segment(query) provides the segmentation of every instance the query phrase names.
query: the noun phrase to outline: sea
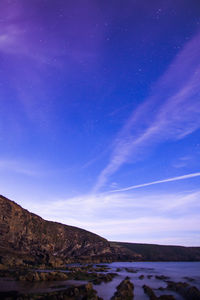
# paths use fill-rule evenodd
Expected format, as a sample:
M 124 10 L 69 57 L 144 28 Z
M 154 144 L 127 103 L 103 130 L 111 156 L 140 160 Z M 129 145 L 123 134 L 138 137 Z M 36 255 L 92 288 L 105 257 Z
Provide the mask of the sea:
M 156 296 L 167 294 L 174 295 L 175 299 L 179 300 L 183 299 L 180 295 L 174 292 L 170 291 L 162 291 L 158 289 L 161 287 L 165 288 L 167 285 L 166 281 L 157 278 L 154 276 L 163 276 L 168 277 L 167 281 L 168 280 L 176 282 L 186 282 L 193 286 L 195 286 L 200 290 L 200 262 L 116 262 L 108 264 L 111 269 L 108 271 L 112 272 L 116 272 L 118 269 L 118 276 L 114 278 L 112 282 L 108 283 L 103 283 L 99 286 L 95 286 L 99 296 L 106 300 L 110 299 L 114 293 L 118 284 L 127 276 L 129 276 L 131 281 L 134 285 L 134 300 L 146 300 L 150 298 L 144 293 L 142 286 L 147 285 L 153 289 Z M 126 270 L 128 269 L 136 272 L 135 273 L 129 272 Z M 140 279 L 142 275 L 144 275 L 143 279 Z
M 195 286 L 200 290 L 200 262 L 114 262 L 106 265 L 110 268 L 107 272 L 113 272 L 118 274 L 110 283 L 102 283 L 99 285 L 94 285 L 94 288 L 97 292 L 99 296 L 106 300 L 110 300 L 116 290 L 116 288 L 124 278 L 129 277 L 134 286 L 134 300 L 146 300 L 150 298 L 144 293 L 143 285 L 147 285 L 153 289 L 154 293 L 158 296 L 165 294 L 172 295 L 178 300 L 183 300 L 182 296 L 172 291 L 167 290 L 163 291 L 158 288 L 167 288 L 167 280 L 177 282 L 186 282 L 193 286 Z M 0 278 L 0 291 L 13 290 L 18 290 L 22 292 L 44 292 L 58 290 L 59 285 L 63 286 L 78 285 L 82 283 L 87 283 L 84 281 L 77 281 L 47 282 L 41 282 L 33 283 L 14 281 L 7 279 Z M 160 276 L 166 276 L 164 277 L 157 278 Z

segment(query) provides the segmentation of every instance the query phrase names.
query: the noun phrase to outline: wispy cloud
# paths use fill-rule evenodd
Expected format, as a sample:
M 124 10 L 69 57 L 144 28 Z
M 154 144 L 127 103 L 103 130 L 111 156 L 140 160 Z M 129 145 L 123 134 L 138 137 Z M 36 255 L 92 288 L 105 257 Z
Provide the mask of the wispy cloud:
M 41 169 L 37 163 L 37 165 L 33 163 L 27 161 L 7 159 L 0 159 L 0 173 L 1 171 L 5 172 L 6 171 L 10 172 L 24 175 L 29 176 L 40 176 L 45 174 L 48 173 Z
M 148 242 L 149 241 L 162 242 L 163 236 L 166 237 L 166 232 L 169 238 L 167 242 L 172 243 L 189 244 L 194 245 L 196 241 L 194 237 L 189 242 L 188 238 L 191 238 L 194 233 L 200 234 L 198 230 L 200 224 L 199 211 L 200 206 L 199 202 L 200 190 L 194 191 L 184 191 L 180 193 L 168 193 L 144 194 L 135 192 L 131 194 L 123 193 L 87 195 L 81 195 L 77 197 L 62 199 L 55 199 L 45 202 L 40 202 L 24 199 L 24 203 L 20 203 L 31 211 L 40 215 L 46 219 L 61 222 L 65 224 L 77 226 L 94 232 L 107 238 L 116 240 Z M 93 204 L 92 211 L 90 205 L 91 201 Z
M 183 156 L 177 159 L 177 157 L 174 161 L 173 166 L 175 168 L 181 168 L 186 167 L 190 165 L 190 166 L 196 164 L 194 165 L 198 166 L 196 162 L 196 156 L 198 155 L 197 153 L 193 153 L 193 155 L 191 155 Z
M 96 183 L 94 187 L 94 191 L 98 191 L 107 181 L 109 177 L 117 171 L 126 161 L 127 163 L 131 156 L 132 161 L 140 159 L 149 149 L 165 141 L 181 139 L 192 133 L 200 127 L 200 87 L 199 83 L 200 71 L 200 34 L 198 34 L 187 43 L 174 60 L 164 74 L 158 81 L 153 88 L 152 95 L 145 100 L 143 104 L 136 109 L 118 134 L 113 144 L 113 148 L 109 162 L 99 175 Z
M 200 172 L 196 172 L 198 173 L 193 173 L 185 175 L 169 178 L 161 180 L 159 180 L 142 184 L 138 185 L 135 185 L 124 188 L 119 189 L 110 191 L 112 193 L 118 192 L 127 191 L 139 188 L 153 185 L 163 183 L 177 181 L 191 178 L 198 177 L 200 176 Z

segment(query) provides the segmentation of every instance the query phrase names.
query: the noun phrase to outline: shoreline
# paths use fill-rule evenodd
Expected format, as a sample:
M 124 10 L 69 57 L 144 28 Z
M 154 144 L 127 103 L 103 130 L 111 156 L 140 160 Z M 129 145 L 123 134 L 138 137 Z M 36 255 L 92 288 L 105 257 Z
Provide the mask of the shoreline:
M 64 273 L 67 275 L 70 271 L 74 278 L 73 280 L 68 279 L 63 281 L 58 280 L 36 281 L 18 281 L 1 277 L 0 281 L 8 284 L 14 283 L 24 288 L 17 292 L 23 291 L 24 295 L 28 293 L 30 297 L 37 294 L 37 297 L 42 297 L 47 294 L 54 296 L 59 298 L 62 293 L 69 293 L 68 289 L 74 290 L 75 288 L 84 290 L 86 285 L 91 284 L 89 289 L 97 291 L 96 297 L 104 295 L 110 295 L 106 299 L 112 296 L 116 290 L 117 285 L 121 282 L 128 276 L 135 287 L 135 293 L 144 293 L 142 286 L 147 286 L 146 291 L 150 291 L 148 288 L 152 289 L 155 294 L 168 292 L 167 287 L 169 283 L 175 290 L 177 282 L 181 282 L 179 289 L 186 284 L 187 289 L 193 288 L 194 289 L 200 289 L 200 262 L 196 262 L 191 262 L 116 262 L 105 264 L 97 264 L 90 265 L 82 264 L 78 266 L 72 266 L 72 264 L 68 265 L 65 270 L 36 270 L 40 273 L 47 272 L 45 274 L 52 273 L 56 276 L 60 273 Z M 177 275 L 177 280 L 173 277 L 173 273 L 169 276 L 169 270 L 165 269 L 166 264 L 178 270 L 180 276 L 182 269 L 189 270 L 190 275 L 179 277 Z M 108 280 L 104 279 L 109 277 L 108 275 L 113 273 L 117 274 Z M 198 273 L 199 275 L 195 277 L 190 274 L 190 269 L 193 270 L 193 274 Z M 4 286 L 4 292 L 11 293 L 13 289 L 6 290 Z M 83 276 L 91 276 L 86 279 L 88 280 L 83 281 Z M 27 268 L 26 273 L 33 272 L 35 270 L 28 270 Z M 177 291 L 172 291 L 174 296 Z M 0 296 L 2 292 L 2 289 L 0 289 Z M 162 287 L 161 291 L 157 288 Z M 31 285 L 33 289 L 30 291 Z M 30 289 L 29 292 L 25 289 Z M 101 277 L 103 273 L 104 277 Z

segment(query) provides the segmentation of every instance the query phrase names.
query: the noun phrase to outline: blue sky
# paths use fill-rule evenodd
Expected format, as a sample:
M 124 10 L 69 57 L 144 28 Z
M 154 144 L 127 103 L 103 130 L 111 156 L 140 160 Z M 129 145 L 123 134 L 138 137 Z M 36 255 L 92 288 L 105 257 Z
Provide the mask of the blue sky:
M 200 245 L 200 54 L 200 5 L 198 0 L 138 1 L 107 1 L 21 0 L 1 0 L 0 6 L 0 193 L 45 218 L 84 228 L 97 233 L 111 240 L 167 244 Z

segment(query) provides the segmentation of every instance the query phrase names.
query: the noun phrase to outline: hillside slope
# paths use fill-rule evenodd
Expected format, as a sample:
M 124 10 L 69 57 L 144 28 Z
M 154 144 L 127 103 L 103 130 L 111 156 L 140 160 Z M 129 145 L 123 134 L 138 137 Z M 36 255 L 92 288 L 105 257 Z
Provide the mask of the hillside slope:
M 68 262 L 79 261 L 110 261 L 120 259 L 126 259 L 126 256 L 131 252 L 123 249 L 116 254 L 115 247 L 111 247 L 107 240 L 97 235 L 82 229 L 50 221 L 46 221 L 40 217 L 34 214 L 29 212 L 14 202 L 0 195 L 0 264 L 9 266 L 26 265 L 41 265 L 58 267 Z
M 45 220 L 38 216 L 24 209 L 14 202 L 0 195 L 0 268 L 21 266 L 26 267 L 34 266 L 43 267 L 59 267 L 63 266 L 67 263 L 76 262 L 100 262 L 125 261 L 200 261 L 200 247 L 163 246 L 159 245 L 154 245 L 130 243 L 110 242 L 103 238 L 95 234 L 79 228 Z
M 113 247 L 117 247 L 116 246 L 125 248 L 130 251 L 136 255 L 136 253 L 140 256 L 142 261 L 200 261 L 200 247 L 195 247 L 173 246 L 162 245 L 148 244 L 128 243 L 122 242 L 110 242 L 110 243 Z

